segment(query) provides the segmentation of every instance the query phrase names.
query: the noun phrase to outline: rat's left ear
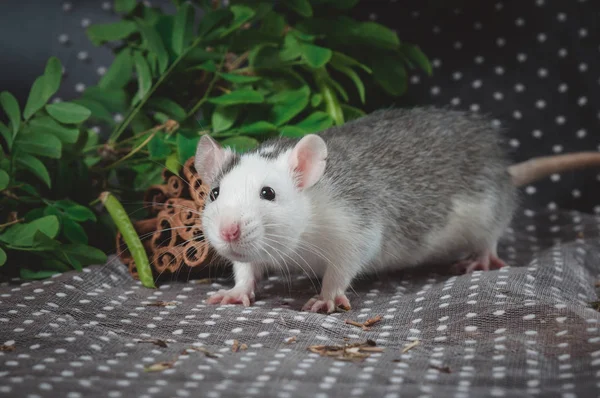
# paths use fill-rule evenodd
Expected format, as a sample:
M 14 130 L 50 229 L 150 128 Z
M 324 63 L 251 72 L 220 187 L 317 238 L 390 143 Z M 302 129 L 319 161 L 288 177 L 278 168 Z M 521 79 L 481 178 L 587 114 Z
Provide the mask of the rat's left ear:
M 235 154 L 228 148 L 225 149 L 216 141 L 208 135 L 203 135 L 198 144 L 194 161 L 194 165 L 199 175 L 208 186 L 211 186 L 214 180 L 225 163 L 231 159 Z
M 297 177 L 297 184 L 300 189 L 305 189 L 310 187 L 320 180 L 325 170 L 327 154 L 327 147 L 323 139 L 317 135 L 310 134 L 305 136 L 296 144 L 291 153 L 289 159 L 289 164 L 291 169 Z

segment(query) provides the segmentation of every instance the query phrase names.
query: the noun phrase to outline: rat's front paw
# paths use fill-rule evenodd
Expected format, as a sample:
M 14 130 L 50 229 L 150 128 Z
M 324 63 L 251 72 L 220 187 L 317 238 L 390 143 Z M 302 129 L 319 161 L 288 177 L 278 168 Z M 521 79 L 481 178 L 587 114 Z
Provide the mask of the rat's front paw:
M 254 291 L 243 288 L 235 287 L 229 290 L 221 290 L 217 292 L 212 295 L 207 299 L 207 303 L 212 304 L 242 304 L 247 307 L 251 305 L 255 298 Z
M 323 312 L 330 313 L 334 312 L 337 307 L 339 307 L 346 311 L 352 309 L 349 301 L 345 294 L 340 295 L 336 296 L 334 300 L 325 300 L 320 296 L 316 296 L 312 298 L 303 306 L 302 311 L 319 312 Z

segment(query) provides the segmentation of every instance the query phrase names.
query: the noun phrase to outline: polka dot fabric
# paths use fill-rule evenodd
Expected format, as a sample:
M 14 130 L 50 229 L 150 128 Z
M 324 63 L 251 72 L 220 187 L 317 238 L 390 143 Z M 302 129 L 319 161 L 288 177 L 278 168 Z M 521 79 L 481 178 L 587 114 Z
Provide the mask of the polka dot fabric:
M 495 125 L 504 128 L 516 162 L 532 157 L 580 151 L 596 151 L 600 146 L 600 81 L 599 32 L 597 21 L 600 11 L 600 2 L 589 0 L 562 1 L 558 0 L 492 1 L 465 0 L 442 1 L 385 0 L 381 1 L 361 2 L 355 17 L 378 22 L 395 29 L 402 40 L 418 44 L 432 60 L 433 76 L 429 77 L 417 72 L 410 72 L 407 95 L 397 102 L 402 105 L 425 104 L 454 107 L 491 115 Z M 558 174 L 523 188 L 524 201 L 530 205 L 558 207 L 600 213 L 600 170 L 596 169 Z
M 495 271 L 456 276 L 425 270 L 358 281 L 349 297 L 355 306 L 350 312 L 328 315 L 298 312 L 302 304 L 314 293 L 313 285 L 303 277 L 294 279 L 290 290 L 286 281 L 274 275 L 263 284 L 254 307 L 204 305 L 203 300 L 213 291 L 232 285 L 230 280 L 172 282 L 152 291 L 131 280 L 124 266 L 113 261 L 102 267 L 90 267 L 81 273 L 71 272 L 45 281 L 26 283 L 11 281 L 0 285 L 0 344 L 14 347 L 13 351 L 0 351 L 0 395 L 15 397 L 182 397 L 191 396 L 224 397 L 386 397 L 417 396 L 486 397 L 547 395 L 569 397 L 597 396 L 600 392 L 600 314 L 587 305 L 597 299 L 595 282 L 600 276 L 599 218 L 576 212 L 544 211 L 519 220 L 500 246 L 500 253 L 512 267 Z M 346 362 L 307 351 L 310 345 L 337 345 L 370 339 L 384 349 L 359 363 Z M 382 320 L 367 331 L 345 323 L 346 318 L 361 322 L 381 314 Z M 144 368 L 167 362 L 162 371 L 148 372 Z M 247 350 L 231 351 L 235 340 L 248 346 Z M 417 339 L 420 343 L 403 354 L 401 349 Z M 152 306 L 159 301 L 167 306 Z
M 213 291 L 233 285 L 231 280 L 215 280 L 211 284 L 174 281 L 152 291 L 131 280 L 124 266 L 114 262 L 39 282 L 8 281 L 0 286 L 0 397 L 189 397 L 371 397 L 486 397 L 539 396 L 577 397 L 600 396 L 600 315 L 587 304 L 598 299 L 595 284 L 600 278 L 599 216 L 558 209 L 571 208 L 600 214 L 597 170 L 553 176 L 523 189 L 525 205 L 500 245 L 500 255 L 512 266 L 503 270 L 456 276 L 426 270 L 358 281 L 349 296 L 354 307 L 349 313 L 328 315 L 301 313 L 298 308 L 314 293 L 313 284 L 304 278 L 294 279 L 290 290 L 286 280 L 273 276 L 261 286 L 258 301 L 252 308 L 207 306 L 202 301 Z M 537 155 L 598 149 L 598 29 L 595 22 L 600 12 L 598 2 L 545 0 L 487 2 L 464 0 L 451 2 L 390 0 L 363 2 L 356 11 L 359 19 L 374 20 L 396 29 L 403 40 L 420 44 L 433 61 L 434 77 L 410 73 L 408 92 L 397 104 L 436 104 L 491 114 L 495 125 L 504 126 L 516 161 Z M 56 2 L 44 9 L 44 21 L 53 21 L 53 36 L 39 30 L 39 50 L 29 46 L 26 64 L 38 63 L 39 70 L 11 67 L 10 77 L 19 69 L 31 74 L 16 93 L 21 102 L 48 55 L 58 55 L 65 66 L 64 84 L 55 100 L 74 98 L 103 74 L 112 59 L 108 50 L 91 46 L 83 34 L 89 23 L 116 21 L 110 1 Z M 306 347 L 319 344 L 334 345 L 372 339 L 385 351 L 373 354 L 362 363 L 345 362 L 311 353 Z M 377 315 L 384 317 L 367 332 L 345 323 L 345 319 L 363 321 Z M 246 350 L 231 352 L 234 339 L 249 346 Z M 163 363 L 164 371 L 146 372 L 144 368 Z M 11 20 L 18 20 L 15 4 L 1 6 L 13 12 Z M 400 349 L 417 340 L 421 343 L 403 354 Z M 18 79 L 1 84 L 13 91 Z M 19 60 L 8 49 L 7 62 Z M 169 304 L 163 307 L 150 305 L 159 301 Z

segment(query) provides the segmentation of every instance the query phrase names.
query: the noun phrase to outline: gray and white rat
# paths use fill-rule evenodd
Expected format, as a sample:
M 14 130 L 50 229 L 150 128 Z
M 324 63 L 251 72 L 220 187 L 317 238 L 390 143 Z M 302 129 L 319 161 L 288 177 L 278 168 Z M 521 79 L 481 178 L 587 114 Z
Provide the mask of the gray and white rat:
M 448 264 L 466 273 L 478 269 L 487 270 L 505 265 L 497 254 L 498 241 L 509 224 L 518 203 L 517 187 L 552 173 L 600 163 L 600 153 L 583 153 L 538 159 L 511 166 L 500 132 L 484 117 L 452 110 L 429 108 L 414 108 L 379 111 L 318 134 L 309 134 L 300 139 L 278 138 L 264 142 L 256 149 L 241 155 L 221 146 L 209 136 L 203 136 L 198 144 L 195 162 L 197 172 L 211 188 L 202 217 L 205 238 L 218 254 L 233 262 L 235 287 L 214 293 L 207 301 L 214 304 L 240 303 L 248 307 L 255 298 L 256 285 L 265 271 L 276 269 L 287 274 L 296 270 L 313 277 L 323 277 L 320 293 L 305 304 L 303 310 L 332 312 L 337 306 L 351 308 L 346 292 L 354 278 L 371 270 L 400 269 L 428 263 Z

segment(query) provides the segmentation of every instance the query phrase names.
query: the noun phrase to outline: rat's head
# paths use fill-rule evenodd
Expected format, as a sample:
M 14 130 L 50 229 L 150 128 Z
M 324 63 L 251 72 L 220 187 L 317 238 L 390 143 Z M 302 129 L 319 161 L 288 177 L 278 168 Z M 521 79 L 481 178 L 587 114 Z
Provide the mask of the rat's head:
M 209 136 L 203 136 L 198 144 L 195 160 L 195 168 L 210 189 L 203 215 L 203 228 L 205 236 L 218 253 L 232 261 L 249 262 L 276 262 L 289 256 L 298 246 L 300 237 L 310 219 L 310 209 L 306 191 L 320 180 L 325 170 L 327 151 L 326 143 L 318 135 L 307 135 L 293 145 L 287 147 L 278 142 L 239 156 L 227 148 L 223 148 Z

